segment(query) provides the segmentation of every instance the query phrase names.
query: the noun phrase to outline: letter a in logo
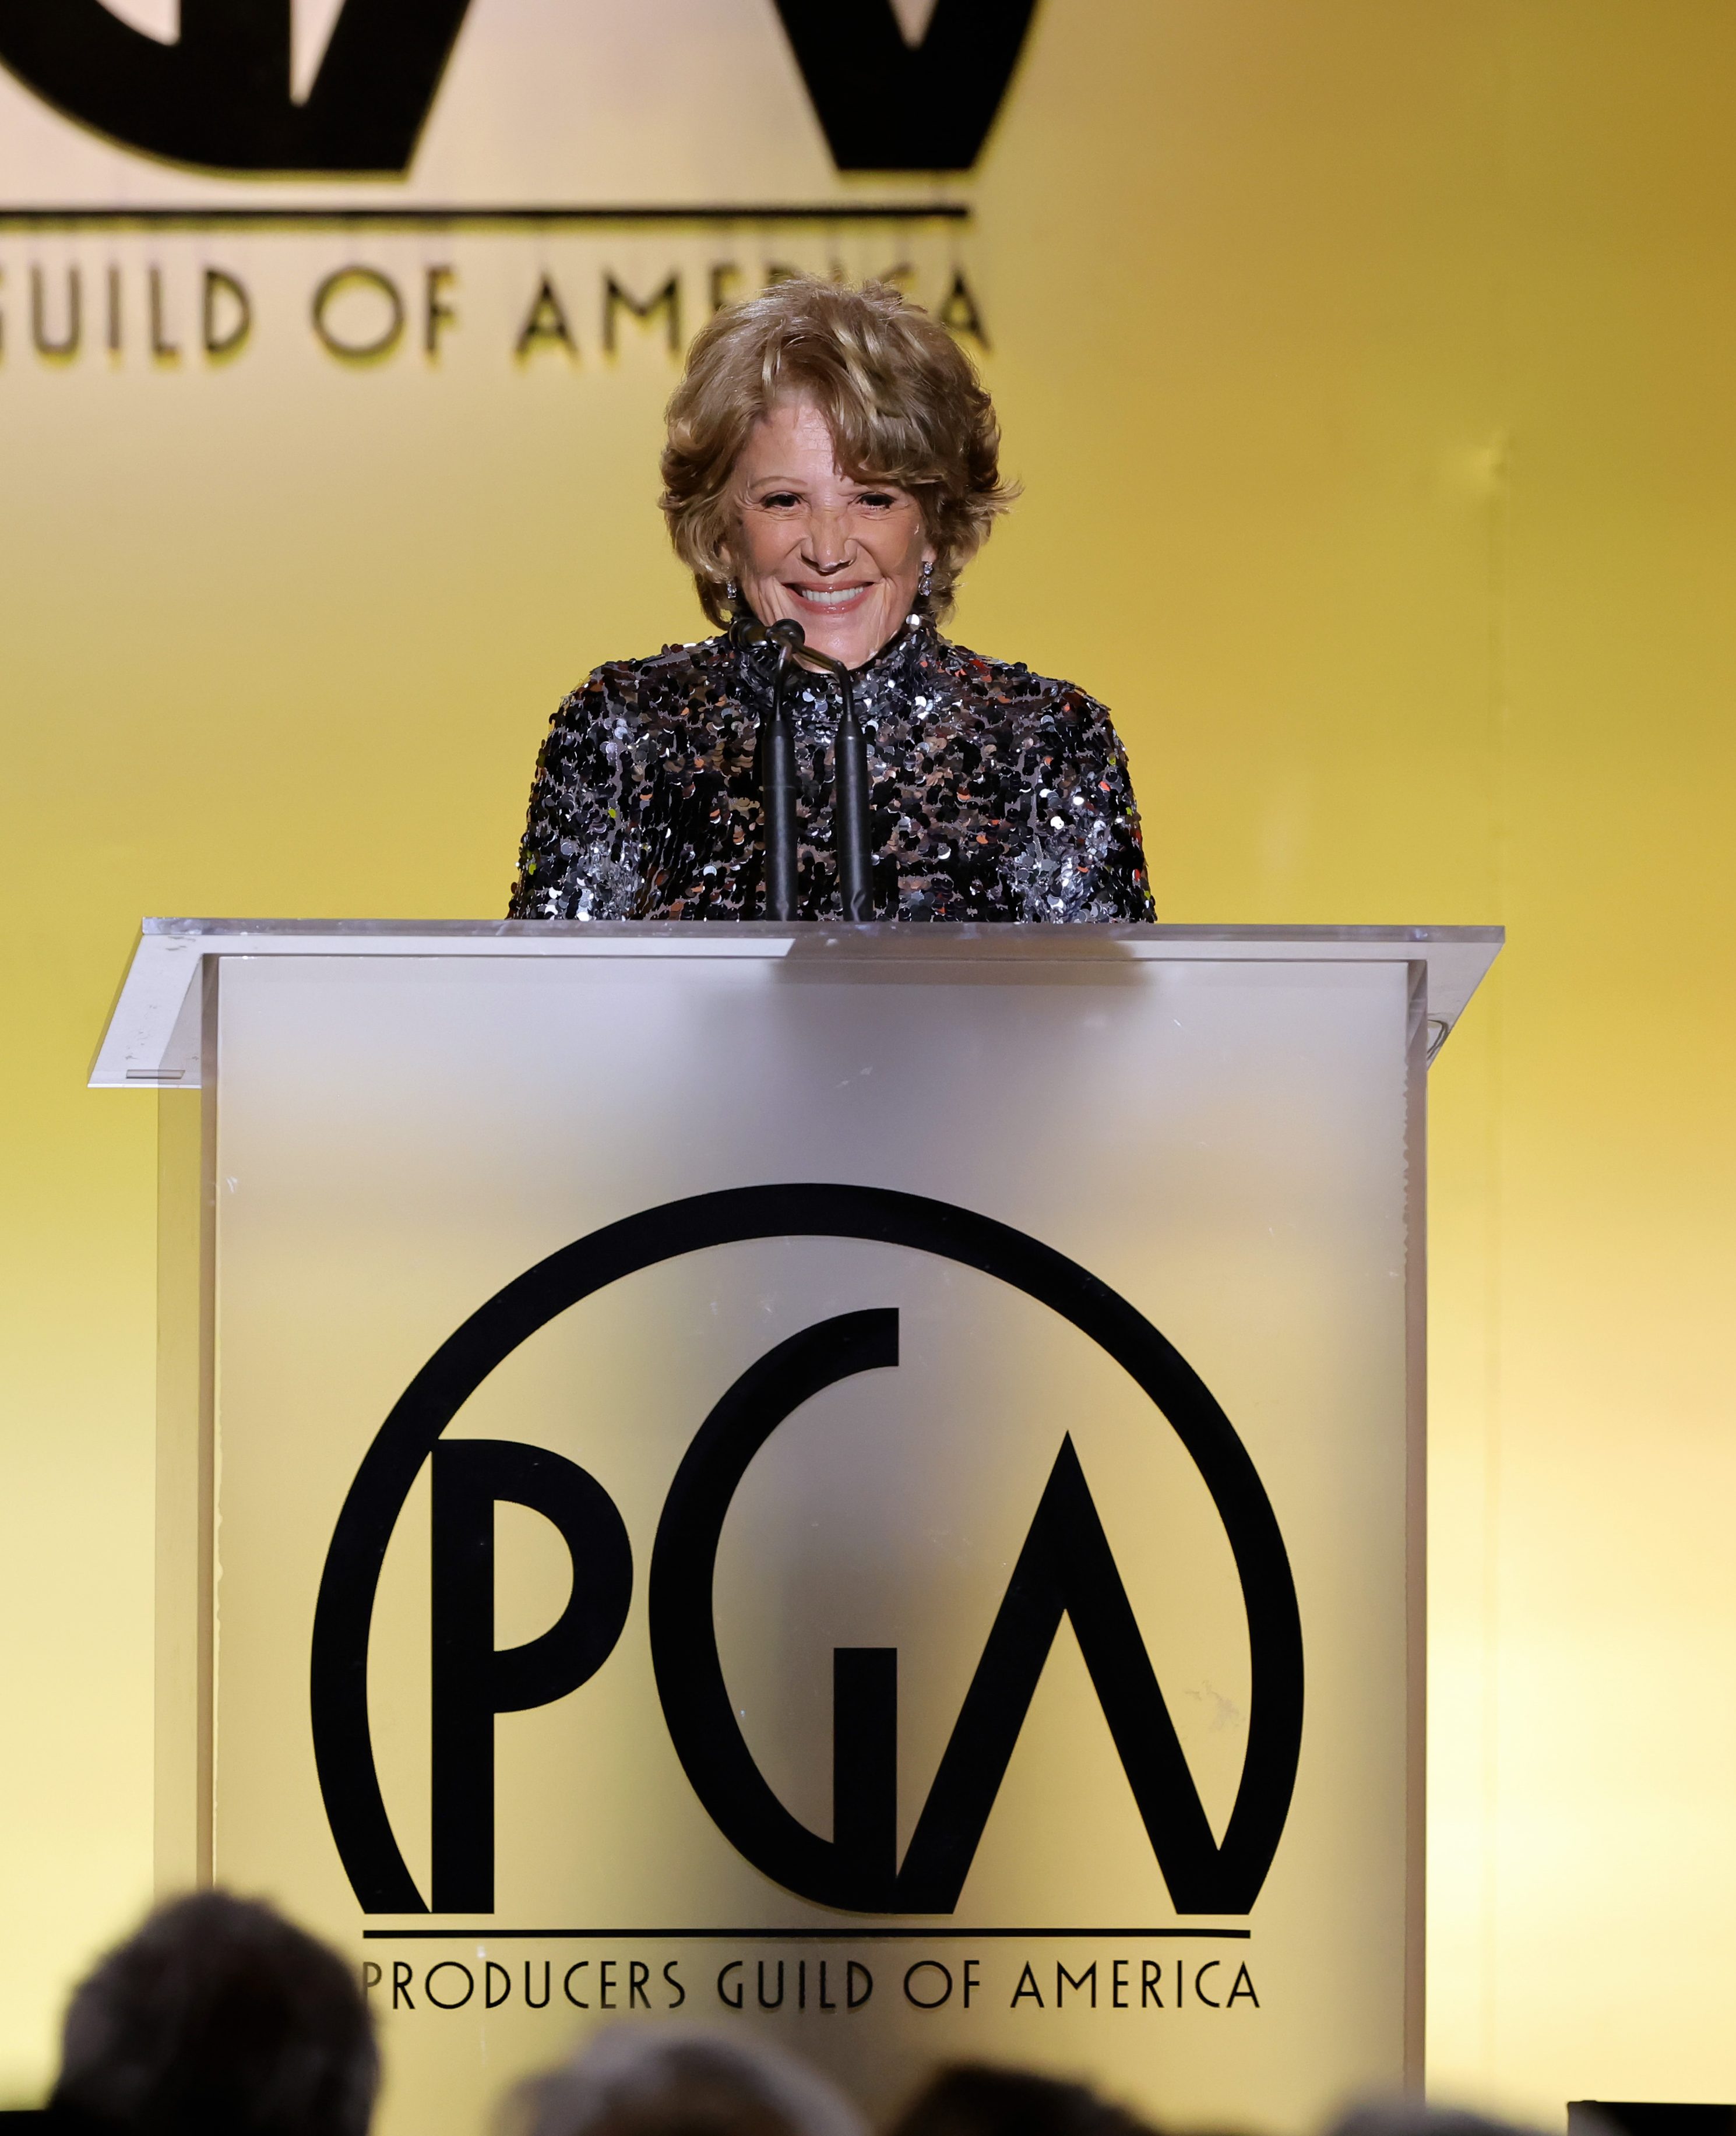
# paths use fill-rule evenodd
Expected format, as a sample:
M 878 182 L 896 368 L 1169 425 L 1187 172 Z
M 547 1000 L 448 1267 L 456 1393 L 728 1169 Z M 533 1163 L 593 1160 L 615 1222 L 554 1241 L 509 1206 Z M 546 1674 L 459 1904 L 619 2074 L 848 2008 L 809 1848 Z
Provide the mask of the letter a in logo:
M 291 96 L 291 0 L 182 0 L 179 38 L 165 45 L 124 23 L 98 0 L 0 0 L 0 61 L 66 114 L 128 146 L 177 162 L 223 170 L 401 174 L 409 166 L 469 0 L 346 0 L 311 91 L 304 104 Z

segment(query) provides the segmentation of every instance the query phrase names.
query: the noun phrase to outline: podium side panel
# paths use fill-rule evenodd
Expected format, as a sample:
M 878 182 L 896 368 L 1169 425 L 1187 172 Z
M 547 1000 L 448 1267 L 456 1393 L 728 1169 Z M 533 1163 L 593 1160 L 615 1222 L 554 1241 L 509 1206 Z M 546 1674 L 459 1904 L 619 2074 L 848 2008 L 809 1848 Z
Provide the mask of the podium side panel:
M 1407 1352 L 1406 1416 L 1407 1474 L 1406 1512 L 1408 1729 L 1404 2083 L 1408 2091 L 1422 2092 L 1426 2070 L 1426 1965 L 1427 1643 L 1427 1111 L 1428 1064 L 1437 1035 L 1430 1022 L 1427 965 L 1419 963 L 1410 967 L 1407 1048 L 1404 1164 Z
M 207 1073 L 200 1090 L 158 1092 L 157 1449 L 155 1478 L 155 1653 L 153 1793 L 153 1881 L 159 1897 L 210 1883 L 212 1876 L 215 1197 L 216 1078 Z M 214 1044 L 216 973 L 213 967 L 201 988 L 207 1050 Z

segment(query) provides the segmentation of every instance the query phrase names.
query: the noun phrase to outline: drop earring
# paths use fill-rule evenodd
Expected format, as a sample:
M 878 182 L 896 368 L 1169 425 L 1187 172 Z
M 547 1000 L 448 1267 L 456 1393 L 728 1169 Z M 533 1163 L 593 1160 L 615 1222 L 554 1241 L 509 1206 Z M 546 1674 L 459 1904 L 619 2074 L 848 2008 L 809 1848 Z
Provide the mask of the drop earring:
M 911 619 L 912 622 L 920 622 L 926 619 L 931 611 L 932 599 L 933 562 L 926 560 L 921 566 L 917 591 L 915 608 Z
M 732 577 L 726 581 L 725 598 L 733 613 L 739 613 L 741 596 L 737 581 Z

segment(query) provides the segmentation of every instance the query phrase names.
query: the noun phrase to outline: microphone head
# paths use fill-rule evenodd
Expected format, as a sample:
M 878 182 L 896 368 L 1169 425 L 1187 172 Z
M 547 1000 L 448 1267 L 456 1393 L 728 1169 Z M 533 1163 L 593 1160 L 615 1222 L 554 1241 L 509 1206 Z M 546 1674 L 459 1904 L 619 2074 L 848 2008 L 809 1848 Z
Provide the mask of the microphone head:
M 767 626 L 766 635 L 792 652 L 802 650 L 805 643 L 805 633 L 800 623 L 792 618 L 776 621 Z

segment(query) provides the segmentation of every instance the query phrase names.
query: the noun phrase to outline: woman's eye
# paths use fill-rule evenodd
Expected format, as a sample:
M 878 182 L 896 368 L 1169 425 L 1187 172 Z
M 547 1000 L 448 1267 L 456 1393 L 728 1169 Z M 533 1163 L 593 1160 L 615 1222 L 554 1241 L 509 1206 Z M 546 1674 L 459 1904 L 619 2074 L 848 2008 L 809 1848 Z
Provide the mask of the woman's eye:
M 871 492 L 862 493 L 858 500 L 858 503 L 868 507 L 878 510 L 890 509 L 896 501 L 887 493 Z
M 791 509 L 796 507 L 801 501 L 795 493 L 780 492 L 763 495 L 760 501 L 762 507 L 776 509 Z

